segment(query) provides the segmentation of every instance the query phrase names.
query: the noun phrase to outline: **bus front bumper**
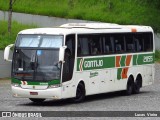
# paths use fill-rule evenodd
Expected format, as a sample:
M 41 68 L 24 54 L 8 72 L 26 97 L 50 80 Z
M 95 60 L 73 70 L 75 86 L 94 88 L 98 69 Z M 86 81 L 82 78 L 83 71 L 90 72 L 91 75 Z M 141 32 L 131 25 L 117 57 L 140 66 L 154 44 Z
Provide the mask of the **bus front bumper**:
M 61 87 L 49 89 L 41 90 L 28 89 L 24 89 L 20 87 L 16 87 L 12 86 L 12 92 L 14 97 L 27 98 L 43 98 L 47 99 L 45 98 L 56 99 L 61 99 Z

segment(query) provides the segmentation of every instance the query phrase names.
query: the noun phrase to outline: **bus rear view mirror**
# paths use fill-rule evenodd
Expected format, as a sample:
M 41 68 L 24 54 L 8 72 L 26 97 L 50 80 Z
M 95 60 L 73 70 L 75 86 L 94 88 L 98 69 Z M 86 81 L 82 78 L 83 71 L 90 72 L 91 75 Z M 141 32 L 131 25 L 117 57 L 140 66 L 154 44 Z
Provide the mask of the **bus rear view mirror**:
M 61 48 L 60 46 L 59 56 L 59 60 L 60 62 L 64 62 L 64 58 L 65 50 L 67 47 L 68 46 L 62 46 Z
M 14 48 L 14 44 L 11 44 L 7 46 L 4 51 L 4 60 L 7 61 L 12 62 L 11 58 L 10 60 L 9 58 L 10 54 L 10 50 L 13 46 Z

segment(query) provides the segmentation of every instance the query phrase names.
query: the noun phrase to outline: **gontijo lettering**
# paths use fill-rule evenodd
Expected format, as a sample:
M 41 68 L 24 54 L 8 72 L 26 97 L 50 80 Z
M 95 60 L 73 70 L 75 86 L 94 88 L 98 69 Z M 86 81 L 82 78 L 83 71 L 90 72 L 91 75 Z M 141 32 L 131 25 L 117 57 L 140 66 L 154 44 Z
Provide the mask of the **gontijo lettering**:
M 102 67 L 103 65 L 103 60 L 93 60 L 91 61 L 85 61 L 84 63 L 84 67 L 87 68 L 98 67 Z

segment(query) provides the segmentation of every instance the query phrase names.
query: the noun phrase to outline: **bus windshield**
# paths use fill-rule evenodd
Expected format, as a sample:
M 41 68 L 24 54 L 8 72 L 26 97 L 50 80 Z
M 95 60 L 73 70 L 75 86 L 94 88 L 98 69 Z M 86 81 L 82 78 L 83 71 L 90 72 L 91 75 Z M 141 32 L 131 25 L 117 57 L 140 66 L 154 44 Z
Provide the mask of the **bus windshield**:
M 34 47 L 47 48 L 58 48 L 62 46 L 63 36 L 61 35 L 26 35 L 22 34 L 24 35 L 19 35 L 16 43 L 16 47 L 31 47 L 36 48 Z
M 20 80 L 31 81 L 48 81 L 57 79 L 60 80 L 61 66 L 61 65 L 59 62 L 59 49 L 62 45 L 63 40 L 63 36 L 57 35 L 19 35 L 17 39 L 17 40 L 14 52 L 13 59 L 12 73 L 12 77 Z
M 17 79 L 28 81 L 47 81 L 51 80 L 60 79 L 61 64 L 58 62 L 59 54 L 59 49 L 46 50 L 42 49 L 35 50 L 31 49 L 16 49 L 14 55 L 12 71 L 12 77 L 16 78 Z

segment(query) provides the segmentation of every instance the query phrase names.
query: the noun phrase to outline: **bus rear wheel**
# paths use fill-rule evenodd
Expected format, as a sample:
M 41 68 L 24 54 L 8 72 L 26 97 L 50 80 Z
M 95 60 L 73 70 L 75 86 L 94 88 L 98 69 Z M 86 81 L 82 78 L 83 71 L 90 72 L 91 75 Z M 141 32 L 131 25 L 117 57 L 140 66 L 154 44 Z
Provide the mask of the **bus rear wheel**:
M 131 76 L 130 78 L 129 76 L 128 81 L 126 91 L 126 95 L 131 95 L 133 92 L 134 85 L 134 81 Z
M 76 96 L 77 97 L 73 98 L 73 102 L 78 103 L 84 101 L 85 97 L 85 86 L 81 83 L 79 83 L 76 91 Z
M 32 102 L 37 103 L 41 103 L 46 99 L 41 99 L 33 98 L 29 98 Z
M 134 84 L 133 92 L 134 94 L 138 94 L 140 91 L 140 89 L 142 85 L 142 78 L 141 77 L 137 77 L 137 78 Z

